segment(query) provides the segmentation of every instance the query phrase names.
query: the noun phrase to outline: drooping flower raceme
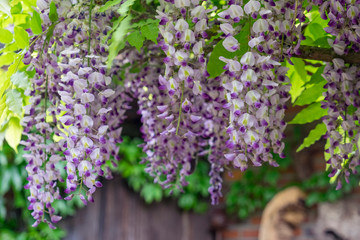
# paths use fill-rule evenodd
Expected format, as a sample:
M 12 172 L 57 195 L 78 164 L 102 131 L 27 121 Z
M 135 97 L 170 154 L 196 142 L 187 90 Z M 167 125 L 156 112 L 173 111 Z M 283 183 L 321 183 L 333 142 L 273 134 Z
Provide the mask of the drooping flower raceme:
M 23 121 L 27 138 L 23 143 L 29 152 L 25 156 L 28 162 L 26 169 L 29 175 L 26 187 L 30 189 L 30 207 L 36 220 L 35 225 L 42 221 L 48 221 L 44 214 L 48 214 L 52 222 L 57 222 L 61 218 L 53 214 L 54 210 L 51 205 L 54 200 L 61 197 L 57 183 L 64 180 L 66 184 L 65 194 L 69 194 L 65 199 L 70 199 L 77 194 L 86 205 L 87 200 L 92 201 L 92 195 L 97 187 L 101 187 L 101 183 L 97 180 L 98 176 L 112 177 L 110 170 L 104 166 L 106 160 L 113 156 L 118 160 L 118 148 L 116 144 L 121 142 L 121 129 L 120 124 L 128 107 L 129 98 L 123 93 L 123 88 L 119 87 L 115 91 L 110 87 L 111 79 L 106 72 L 107 46 L 99 40 L 104 37 L 111 26 L 112 10 L 105 13 L 98 13 L 98 6 L 89 5 L 87 1 L 81 2 L 74 5 L 66 1 L 56 2 L 58 9 L 59 22 L 51 23 L 48 17 L 49 13 L 49 4 L 44 1 L 41 17 L 48 27 L 53 24 L 53 32 L 51 37 L 43 36 L 37 40 L 32 48 L 45 50 L 32 59 L 26 55 L 24 62 L 31 62 L 36 71 L 33 81 L 32 89 L 28 94 L 31 98 L 31 105 L 26 107 L 26 116 Z M 60 167 L 65 167 L 66 176 L 60 176 Z M 84 11 L 79 11 L 81 9 L 88 9 L 87 16 Z

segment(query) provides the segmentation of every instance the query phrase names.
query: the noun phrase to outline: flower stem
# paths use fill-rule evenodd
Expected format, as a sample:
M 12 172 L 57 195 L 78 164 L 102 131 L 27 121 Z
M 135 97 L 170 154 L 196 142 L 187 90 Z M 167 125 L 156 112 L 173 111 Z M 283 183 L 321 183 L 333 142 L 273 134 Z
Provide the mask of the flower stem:
M 181 96 L 179 110 L 179 115 L 177 123 L 176 134 L 177 136 L 178 134 L 179 128 L 181 119 L 182 111 L 182 105 L 184 94 L 184 82 L 183 80 L 181 87 Z
M 90 55 L 91 43 L 92 26 L 92 14 L 93 4 L 93 0 L 90 1 L 89 14 L 89 30 L 88 34 L 89 32 L 88 47 L 88 53 L 86 54 Z M 90 68 L 90 58 L 88 58 L 88 65 Z

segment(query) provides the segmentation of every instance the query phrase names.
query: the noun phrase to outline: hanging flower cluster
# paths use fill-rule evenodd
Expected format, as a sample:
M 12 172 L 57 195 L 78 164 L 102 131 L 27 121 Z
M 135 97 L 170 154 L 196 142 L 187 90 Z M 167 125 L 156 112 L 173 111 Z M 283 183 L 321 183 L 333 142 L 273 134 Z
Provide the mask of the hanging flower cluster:
M 331 45 L 336 53 L 339 55 L 347 54 L 351 51 L 360 52 L 359 22 L 360 23 L 359 0 L 333 0 L 329 1 L 317 0 L 313 0 L 313 4 L 318 5 L 320 8 L 321 17 L 325 20 L 329 19 L 328 28 L 327 26 L 324 30 L 335 37 L 334 41 L 333 39 L 329 40 Z
M 230 111 L 230 123 L 227 129 L 230 138 L 227 143 L 228 153 L 224 155 L 228 160 L 232 161 L 235 167 L 245 170 L 249 164 L 260 166 L 264 161 L 274 165 L 278 164 L 273 160 L 271 152 L 278 154 L 283 157 L 284 143 L 280 142 L 284 137 L 283 132 L 286 126 L 283 118 L 286 107 L 285 103 L 289 98 L 290 85 L 283 85 L 290 81 L 285 75 L 288 69 L 282 66 L 278 61 L 291 57 L 293 53 L 298 54 L 301 38 L 301 22 L 306 21 L 298 1 L 261 1 L 251 0 L 242 7 L 239 1 L 229 1 L 229 7 L 219 13 L 220 28 L 225 38 L 222 43 L 225 49 L 231 52 L 235 52 L 240 48 L 250 48 L 248 52 L 238 58 L 230 59 L 223 57 L 219 58 L 226 63 L 225 72 L 221 77 L 222 85 L 225 89 L 227 103 L 223 106 Z M 249 34 L 249 46 L 240 46 L 237 38 L 240 34 L 244 34 L 244 29 L 237 23 L 244 19 L 248 22 Z M 300 23 L 295 27 L 296 19 Z
M 112 159 L 119 160 L 118 152 L 121 139 L 121 125 L 133 99 L 137 101 L 142 123 L 144 161 L 147 165 L 146 171 L 165 188 L 176 187 L 180 189 L 187 184 L 186 177 L 192 173 L 199 158 L 206 156 L 211 166 L 209 191 L 214 205 L 218 203 L 221 196 L 222 180 L 221 173 L 230 165 L 243 171 L 250 166 L 260 166 L 265 162 L 277 167 L 273 154 L 284 157 L 284 118 L 290 87 L 287 69 L 279 63 L 300 53 L 300 44 L 303 39 L 302 28 L 305 18 L 302 0 L 264 0 L 229 0 L 218 10 L 209 0 L 161 0 L 155 17 L 159 20 L 158 44 L 148 44 L 140 51 L 130 48 L 125 48 L 115 60 L 112 69 L 107 69 L 106 63 L 109 51 L 107 40 L 113 22 L 121 25 L 122 16 L 119 21 L 112 21 L 113 17 L 123 13 L 110 6 L 106 12 L 100 12 L 94 1 L 58 1 L 39 0 L 38 6 L 43 24 L 44 34 L 32 38 L 34 43 L 24 57 L 24 63 L 35 69 L 31 89 L 26 92 L 30 99 L 30 105 L 26 107 L 23 122 L 26 139 L 22 143 L 28 152 L 25 156 L 28 162 L 27 168 L 30 209 L 38 225 L 42 221 L 55 223 L 60 220 L 52 206 L 54 200 L 62 198 L 57 182 L 65 182 L 65 200 L 79 197 L 85 203 L 93 200 L 92 195 L 96 189 L 102 185 L 97 177 L 111 178 L 111 173 L 105 162 Z M 344 168 L 346 178 L 358 163 L 359 151 L 352 148 L 359 140 L 359 130 L 356 124 L 358 113 L 354 116 L 349 112 L 351 107 L 360 107 L 358 90 L 360 86 L 354 79 L 360 77 L 359 68 L 349 67 L 340 59 L 336 59 L 325 68 L 324 76 L 328 81 L 323 107 L 329 108 L 329 115 L 324 118 L 328 131 L 330 146 L 326 151 L 331 155 L 329 162 L 336 171 Z M 339 55 L 359 50 L 359 16 L 358 1 L 352 0 L 332 1 L 313 0 L 312 4 L 321 5 L 322 18 L 330 18 L 329 27 L 324 30 L 336 37 L 331 45 Z M 225 63 L 224 73 L 212 79 L 206 69 L 212 49 L 212 42 L 219 40 L 226 51 L 219 59 Z M 122 83 L 116 87 L 112 85 L 112 77 L 120 77 Z M 239 38 L 248 37 L 248 45 L 240 47 Z M 58 14 L 54 18 L 54 3 Z
M 328 146 L 325 150 L 330 156 L 327 162 L 333 169 L 329 176 L 332 177 L 338 174 L 342 174 L 347 182 L 349 181 L 350 169 L 354 173 L 356 173 L 355 167 L 359 165 L 359 151 L 358 147 L 359 135 L 358 119 L 359 111 L 354 112 L 353 108 L 358 108 L 360 105 L 359 84 L 357 80 L 360 76 L 360 71 L 358 66 L 350 66 L 339 58 L 334 58 L 332 63 L 328 63 L 324 70 L 323 77 L 328 81 L 324 87 L 326 90 L 322 107 L 328 110 L 328 116 L 323 117 L 323 120 L 326 125 L 327 129 Z M 328 40 L 335 53 L 341 56 L 346 55 L 352 51 L 359 52 L 360 48 L 359 25 L 360 27 L 359 1 L 338 1 L 336 0 L 328 1 L 317 0 L 312 2 L 320 7 L 321 17 L 325 20 L 329 19 L 328 26 L 324 30 L 335 38 Z M 338 182 L 337 189 L 341 188 L 341 178 L 338 178 Z
M 52 29 L 51 39 L 45 35 L 38 39 L 30 51 L 41 49 L 33 58 L 29 53 L 25 55 L 24 62 L 34 67 L 36 72 L 32 82 L 32 88 L 28 94 L 31 98 L 31 104 L 26 107 L 24 122 L 26 139 L 23 143 L 29 152 L 25 157 L 28 162 L 27 169 L 29 182 L 26 186 L 31 192 L 29 209 L 33 211 L 33 215 L 36 220 L 35 225 L 43 221 L 48 221 L 44 216 L 48 213 L 52 223 L 57 222 L 61 217 L 54 215 L 54 210 L 51 205 L 56 198 L 61 198 L 57 182 L 66 181 L 66 200 L 71 199 L 76 193 L 84 203 L 93 201 L 92 196 L 96 188 L 101 187 L 101 183 L 97 180 L 98 176 L 112 177 L 109 169 L 104 167 L 105 161 L 118 154 L 118 148 L 116 144 L 121 142 L 121 124 L 129 99 L 119 86 L 115 91 L 110 87 L 111 79 L 106 72 L 107 46 L 100 41 L 111 27 L 112 12 L 98 13 L 97 8 L 87 1 L 73 5 L 66 1 L 57 2 L 58 22 L 52 22 L 49 18 L 49 2 L 41 1 L 40 7 L 42 20 L 46 29 Z M 60 167 L 65 167 L 66 173 L 66 180 L 60 176 Z
M 327 132 L 326 136 L 329 142 L 328 148 L 325 150 L 330 156 L 327 162 L 333 169 L 329 176 L 331 177 L 342 172 L 347 182 L 349 182 L 350 169 L 354 173 L 356 173 L 355 167 L 359 165 L 359 152 L 358 143 L 360 139 L 359 126 L 356 124 L 359 119 L 359 110 L 352 112 L 353 107 L 360 107 L 360 98 L 358 89 L 360 88 L 360 84 L 356 79 L 360 77 L 360 69 L 355 66 L 349 67 L 345 65 L 344 60 L 338 58 L 334 58 L 333 63 L 328 63 L 324 70 L 323 77 L 328 81 L 324 88 L 327 90 L 324 94 L 326 102 L 321 103 L 323 108 L 328 108 L 328 115 L 322 118 L 325 124 L 326 124 Z M 339 178 L 337 188 L 341 188 L 341 178 Z

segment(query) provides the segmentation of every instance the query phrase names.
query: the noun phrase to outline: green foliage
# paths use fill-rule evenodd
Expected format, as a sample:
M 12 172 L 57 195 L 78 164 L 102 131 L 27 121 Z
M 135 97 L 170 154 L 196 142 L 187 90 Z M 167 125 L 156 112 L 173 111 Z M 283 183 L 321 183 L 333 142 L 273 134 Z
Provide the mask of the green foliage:
M 27 174 L 25 168 L 26 164 L 27 164 L 23 157 L 24 152 L 21 147 L 16 155 L 9 145 L 5 144 L 2 151 L 0 151 L 0 227 L 0 239 L 19 240 L 42 240 L 44 239 L 59 240 L 64 238 L 66 234 L 64 230 L 58 228 L 54 230 L 50 228 L 45 222 L 34 228 L 32 226 L 34 220 L 27 208 L 29 203 L 27 202 L 28 191 L 23 188 L 27 181 L 26 180 Z M 64 216 L 73 215 L 75 212 L 75 208 L 83 206 L 82 201 L 75 197 L 72 201 L 59 200 L 53 206 L 57 212 Z
M 42 21 L 40 17 L 40 14 L 34 10 L 33 15 L 31 19 L 31 29 L 33 33 L 37 35 L 42 33 Z
M 327 115 L 327 109 L 325 109 L 321 108 L 321 103 L 313 103 L 302 110 L 294 117 L 295 118 L 288 123 L 293 124 L 303 124 L 312 122 L 319 119 L 324 116 Z
M 111 7 L 116 5 L 120 3 L 122 1 L 120 0 L 115 0 L 111 1 L 106 1 L 106 3 L 102 6 L 100 7 L 99 12 L 104 12 Z
M 29 47 L 30 37 L 26 29 L 31 29 L 35 35 L 42 33 L 41 22 L 40 16 L 36 9 L 36 0 L 17 1 L 0 1 L 0 10 L 6 14 L 0 13 L 0 41 L 6 45 L 0 51 L 0 67 L 8 70 L 5 72 L 0 69 L 0 150 L 2 145 L 3 140 L 6 139 L 15 151 L 19 143 L 22 129 L 18 125 L 23 116 L 23 103 L 25 103 L 27 98 L 23 93 L 29 86 L 26 75 L 28 75 L 27 68 L 22 62 L 23 57 Z M 56 6 L 52 3 L 51 19 L 55 21 L 57 17 Z M 9 30 L 13 29 L 13 33 Z
M 235 52 L 228 52 L 223 46 L 223 40 L 219 41 L 215 46 L 210 55 L 208 64 L 207 65 L 207 70 L 211 78 L 217 77 L 218 76 L 225 71 L 223 67 L 227 64 L 220 60 L 219 61 L 219 57 L 222 56 L 230 59 L 235 57 L 236 56 L 240 57 L 245 53 L 248 51 L 248 37 L 249 29 L 250 25 L 246 22 L 242 28 L 242 32 L 234 36 L 239 42 L 240 46 L 240 50 L 239 50 Z
M 0 42 L 6 44 L 12 42 L 13 38 L 13 35 L 9 30 L 5 29 L 0 29 Z
M 141 25 L 141 34 L 147 39 L 153 41 L 156 45 L 157 43 L 157 39 L 159 31 L 158 25 L 158 21 L 156 21 L 156 22 L 143 25 L 142 27 Z
M 296 151 L 297 152 L 298 152 L 305 148 L 310 146 L 320 139 L 327 131 L 326 126 L 324 123 L 318 123 L 315 128 L 310 131 L 308 136 L 305 138 L 303 142 L 300 146 Z
M 50 4 L 50 6 L 49 19 L 50 19 L 52 23 L 54 23 L 58 21 L 58 17 L 56 4 L 52 1 Z
M 304 85 L 306 88 L 297 99 L 294 104 L 295 105 L 299 105 L 301 106 L 310 104 L 318 101 L 323 100 L 323 98 L 322 93 L 326 90 L 323 88 L 326 83 L 326 80 L 321 76 L 322 72 L 323 74 L 324 66 L 323 66 L 319 68 L 318 69 L 314 75 L 312 75 L 310 81 L 308 82 Z
M 139 52 L 140 50 L 143 45 L 145 39 L 144 38 L 140 32 L 141 31 L 135 31 L 133 32 L 127 36 L 127 40 L 131 46 L 136 47 L 136 48 Z
M 22 101 L 18 101 L 22 99 L 22 96 L 20 92 L 16 89 L 10 89 L 6 94 L 6 103 L 10 111 L 16 114 L 20 117 L 21 115 L 22 117 L 22 105 L 23 107 Z
M 138 145 L 142 143 L 142 141 L 138 139 L 133 139 L 131 140 L 127 137 L 125 137 L 123 142 L 120 146 L 120 154 L 122 158 L 117 167 L 114 167 L 110 160 L 107 165 L 115 172 L 121 174 L 124 179 L 128 182 L 129 186 L 141 195 L 144 199 L 146 203 L 158 202 L 167 197 L 172 197 L 178 200 L 178 206 L 186 210 L 192 210 L 200 212 L 204 212 L 209 205 L 205 199 L 208 195 L 209 179 L 208 175 L 209 165 L 204 161 L 199 161 L 199 162 L 193 174 L 187 177 L 189 185 L 184 188 L 184 193 L 181 193 L 179 189 L 174 189 L 171 195 L 171 189 L 164 189 L 158 184 L 154 183 L 152 178 L 145 172 L 146 164 L 140 164 L 141 159 L 144 155 Z
M 252 167 L 246 170 L 242 176 L 241 180 L 231 183 L 229 192 L 225 194 L 226 204 L 227 213 L 237 213 L 237 215 L 241 220 L 246 218 L 257 210 L 263 209 L 276 193 L 281 190 L 278 183 L 281 175 L 281 171 L 283 171 L 290 165 L 291 161 L 289 157 L 282 159 L 276 156 L 275 158 L 281 167 L 276 168 L 266 165 L 259 167 L 261 168 Z M 286 154 L 289 155 L 289 149 L 287 146 L 285 149 Z
M 25 91 L 25 90 L 29 88 L 30 84 L 28 80 L 28 79 L 27 75 L 23 72 L 17 71 L 19 72 L 17 72 L 11 76 L 11 81 L 14 86 Z

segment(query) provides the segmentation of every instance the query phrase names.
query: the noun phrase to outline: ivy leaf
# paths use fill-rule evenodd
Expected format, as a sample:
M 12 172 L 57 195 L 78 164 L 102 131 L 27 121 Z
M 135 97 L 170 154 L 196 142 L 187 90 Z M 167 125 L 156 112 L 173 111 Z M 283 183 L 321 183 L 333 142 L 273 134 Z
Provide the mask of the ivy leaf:
M 326 126 L 324 123 L 318 123 L 315 128 L 310 131 L 308 136 L 305 138 L 303 142 L 300 146 L 296 151 L 297 152 L 298 152 L 305 148 L 310 146 L 320 139 L 326 132 L 327 131 Z
M 27 47 L 28 47 L 29 43 L 29 36 L 27 32 L 23 28 L 16 26 L 14 29 L 15 40 L 17 44 L 18 48 L 23 49 Z
M 128 13 L 130 7 L 134 4 L 135 0 L 127 0 L 123 3 L 122 3 L 120 7 L 117 11 L 120 15 L 124 15 Z
M 13 35 L 9 30 L 5 29 L 0 29 L 0 42 L 6 44 L 12 42 L 13 38 Z
M 99 12 L 104 12 L 111 7 L 120 3 L 122 1 L 120 0 L 115 0 L 111 1 L 107 1 L 104 5 L 99 8 Z
M 127 40 L 131 46 L 136 47 L 136 48 L 139 52 L 140 50 L 143 45 L 144 40 L 145 40 L 143 36 L 141 35 L 140 31 L 136 31 L 132 32 L 132 33 L 128 35 Z
M 157 39 L 159 31 L 158 24 L 159 23 L 153 23 L 151 24 L 145 25 L 141 27 L 141 32 L 143 36 L 147 39 L 153 41 L 156 45 L 157 43 Z
M 328 110 L 326 109 L 321 108 L 321 104 L 320 102 L 318 103 L 314 103 L 305 108 L 296 115 L 293 120 L 290 121 L 289 124 L 303 124 L 311 122 L 317 120 L 326 115 L 327 115 Z
M 57 21 L 58 21 L 58 16 L 56 4 L 52 1 L 50 4 L 49 18 L 53 24 L 54 23 Z
M 14 89 L 12 89 L 6 93 L 6 104 L 10 111 L 11 111 L 19 116 L 19 117 L 22 116 L 22 98 L 21 94 L 18 90 Z
M 20 142 L 23 129 L 21 125 L 20 124 L 20 119 L 16 117 L 13 117 L 9 120 L 7 129 L 5 134 L 5 138 L 10 147 L 12 147 L 15 151 L 17 154 L 17 146 L 18 146 Z
M 31 24 L 30 22 L 32 32 L 37 35 L 42 33 L 42 21 L 40 15 L 37 11 L 33 11 L 33 15 L 31 19 Z

